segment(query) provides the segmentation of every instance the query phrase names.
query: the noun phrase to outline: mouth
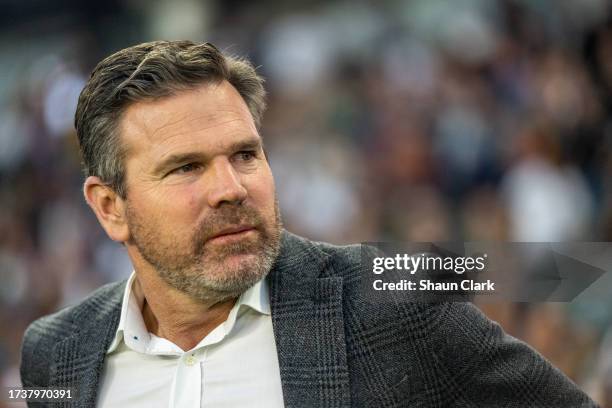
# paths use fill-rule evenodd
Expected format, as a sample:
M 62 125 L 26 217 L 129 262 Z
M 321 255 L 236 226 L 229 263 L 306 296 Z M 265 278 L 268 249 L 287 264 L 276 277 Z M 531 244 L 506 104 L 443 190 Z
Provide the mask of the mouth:
M 208 242 L 221 243 L 228 243 L 243 239 L 249 235 L 255 233 L 256 231 L 255 227 L 247 225 L 243 225 L 239 226 L 236 226 L 224 229 L 218 232 L 208 240 Z

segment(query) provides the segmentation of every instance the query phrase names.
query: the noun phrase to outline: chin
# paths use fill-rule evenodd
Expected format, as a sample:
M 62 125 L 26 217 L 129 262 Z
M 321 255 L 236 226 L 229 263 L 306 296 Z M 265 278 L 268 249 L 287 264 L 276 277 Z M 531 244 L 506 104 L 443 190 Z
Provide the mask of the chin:
M 256 270 L 261 262 L 260 256 L 252 253 L 234 253 L 225 255 L 221 260 L 217 259 L 211 260 L 209 259 L 204 261 L 204 270 L 216 276 L 234 276 Z
M 231 293 L 233 297 L 242 293 L 252 286 L 266 275 L 267 271 L 262 271 L 260 261 L 257 256 L 250 254 L 229 255 L 226 260 L 219 264 L 215 265 L 204 273 L 208 274 L 207 280 L 210 287 L 222 292 Z
M 224 261 L 221 266 L 222 270 L 229 271 L 246 271 L 250 270 L 252 271 L 256 270 L 260 268 L 261 260 L 259 256 L 255 254 L 249 253 L 245 253 L 241 254 L 234 254 L 228 255 Z

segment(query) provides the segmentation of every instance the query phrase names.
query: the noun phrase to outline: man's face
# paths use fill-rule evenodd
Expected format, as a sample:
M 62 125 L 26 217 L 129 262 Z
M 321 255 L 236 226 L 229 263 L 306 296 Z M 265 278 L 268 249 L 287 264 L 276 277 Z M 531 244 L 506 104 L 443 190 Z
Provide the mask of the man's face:
M 135 103 L 126 110 L 120 124 L 121 139 L 127 149 L 125 162 L 127 194 L 127 216 L 130 238 L 126 245 L 133 262 L 151 265 L 166 283 L 200 301 L 221 300 L 237 296 L 266 275 L 278 253 L 281 227 L 272 174 L 262 148 L 262 142 L 247 106 L 235 87 L 224 81 L 218 84 L 208 84 L 161 99 Z

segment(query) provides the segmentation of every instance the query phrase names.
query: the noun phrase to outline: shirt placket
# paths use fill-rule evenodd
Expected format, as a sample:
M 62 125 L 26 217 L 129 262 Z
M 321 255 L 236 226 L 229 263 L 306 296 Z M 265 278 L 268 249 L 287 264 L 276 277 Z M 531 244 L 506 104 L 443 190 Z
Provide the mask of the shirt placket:
M 197 351 L 190 351 L 182 355 L 179 359 L 172 387 L 171 400 L 170 407 L 175 408 L 199 408 L 201 405 L 201 386 L 202 382 L 201 361 Z

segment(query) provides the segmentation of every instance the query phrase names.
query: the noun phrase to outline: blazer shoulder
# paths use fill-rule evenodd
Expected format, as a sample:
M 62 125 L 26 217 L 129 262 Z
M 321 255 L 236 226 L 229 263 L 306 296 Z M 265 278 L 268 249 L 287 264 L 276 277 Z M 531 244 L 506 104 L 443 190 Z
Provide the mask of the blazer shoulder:
M 68 306 L 52 314 L 38 318 L 29 325 L 24 334 L 21 349 L 21 363 L 20 368 L 23 386 L 46 386 L 48 382 L 48 374 L 49 358 L 55 344 L 80 331 L 102 314 L 110 312 L 120 304 L 126 281 L 109 283 L 97 289 L 80 302 L 74 305 Z
M 329 257 L 329 261 L 334 273 L 341 277 L 349 277 L 353 274 L 358 273 L 363 269 L 363 260 L 372 256 L 376 256 L 381 252 L 373 246 L 362 244 L 336 245 L 324 242 L 318 242 L 314 241 L 311 243 Z
M 117 297 L 117 293 L 121 296 L 126 283 L 124 281 L 107 284 L 97 289 L 77 304 L 68 306 L 52 314 L 41 317 L 36 320 L 29 325 L 24 335 L 24 339 L 37 341 L 43 339 L 48 339 L 57 341 L 80 330 L 84 325 L 90 322 L 91 318 L 105 311 L 110 307 L 116 306 L 116 302 L 112 302 L 112 299 Z

